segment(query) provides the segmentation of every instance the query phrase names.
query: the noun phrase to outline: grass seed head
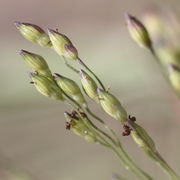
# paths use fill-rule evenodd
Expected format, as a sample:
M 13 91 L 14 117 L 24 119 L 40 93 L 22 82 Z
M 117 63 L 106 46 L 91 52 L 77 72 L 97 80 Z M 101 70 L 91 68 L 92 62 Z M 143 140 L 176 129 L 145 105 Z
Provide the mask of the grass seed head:
M 140 47 L 142 47 L 150 49 L 152 45 L 149 35 L 148 31 L 147 30 L 143 24 L 135 17 L 128 14 L 125 14 L 125 18 L 127 25 L 127 27 L 131 36 Z
M 97 90 L 98 87 L 96 83 L 84 70 L 80 70 L 80 74 L 79 72 L 81 79 L 81 83 L 83 87 L 84 90 L 89 97 L 94 100 L 98 103 L 99 103 L 99 100 Z
M 87 104 L 86 103 L 85 99 L 77 83 L 74 81 L 66 77 L 62 76 L 59 74 L 55 73 L 55 80 L 60 88 L 68 95 L 73 98 L 73 99 L 79 103 L 83 104 Z
M 78 119 L 74 119 L 71 115 L 71 113 L 66 113 L 68 112 L 64 113 L 65 118 L 68 124 L 70 124 L 70 128 L 76 135 L 80 136 L 86 140 L 86 141 L 91 142 L 97 142 L 97 138 L 96 136 L 91 130 L 84 122 L 82 119 L 83 118 L 78 116 L 80 115 L 77 114 L 77 115 L 79 118 Z
M 20 53 L 21 56 L 23 57 L 24 61 L 28 67 L 32 68 L 35 72 L 36 71 L 40 74 L 48 77 L 52 77 L 52 74 L 49 68 L 47 63 L 43 57 L 37 54 L 32 53 L 25 50 L 21 50 Z
M 62 56 L 67 59 L 74 60 L 78 59 L 78 52 L 77 50 L 67 36 L 64 35 L 56 31 L 49 29 L 48 28 L 48 33 L 51 41 L 56 52 L 61 56 Z
M 17 28 L 24 38 L 30 41 L 38 44 L 43 47 L 46 47 L 51 46 L 51 42 L 49 37 L 45 32 L 43 29 L 36 25 L 28 23 L 16 22 L 15 23 L 16 28 Z
M 39 92 L 45 96 L 58 100 L 63 100 L 62 92 L 61 90 L 56 84 L 53 80 L 46 77 L 37 73 L 31 73 L 30 76 L 32 80 L 34 85 Z
M 116 97 L 111 94 L 110 93 L 98 88 L 98 92 L 99 98 L 100 103 L 105 112 L 114 118 L 121 121 L 122 122 L 128 121 L 127 120 L 127 113 L 125 109 L 124 109 L 119 101 Z

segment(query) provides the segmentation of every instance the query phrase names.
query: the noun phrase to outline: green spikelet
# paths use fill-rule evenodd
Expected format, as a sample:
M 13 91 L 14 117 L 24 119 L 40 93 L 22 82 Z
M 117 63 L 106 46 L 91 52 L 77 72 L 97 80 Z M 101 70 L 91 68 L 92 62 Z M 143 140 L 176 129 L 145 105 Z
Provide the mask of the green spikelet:
M 144 25 L 136 18 L 135 17 L 128 14 L 125 14 L 125 18 L 129 32 L 131 36 L 140 47 L 149 48 L 147 49 L 151 48 L 152 44 L 148 33 Z
M 98 91 L 100 103 L 105 112 L 117 120 L 121 120 L 119 121 L 123 122 L 127 121 L 127 113 L 125 109 L 123 108 L 118 99 L 111 94 L 101 89 L 98 89 Z
M 95 82 L 85 71 L 81 70 L 80 72 L 81 82 L 82 85 L 84 90 L 89 97 L 98 103 L 99 103 L 98 93 L 97 92 L 97 88 L 98 88 Z
M 47 35 L 43 29 L 36 25 L 28 23 L 15 22 L 15 24 L 16 28 L 17 28 L 24 38 L 30 41 L 38 44 L 43 47 L 47 47 L 52 46 L 49 36 Z
M 68 95 L 72 97 L 73 99 L 79 103 L 86 105 L 86 102 L 82 93 L 78 85 L 77 84 L 77 83 L 70 79 L 63 76 L 60 76 L 62 75 L 56 73 L 55 75 L 55 77 L 56 75 L 55 80 L 60 88 Z
M 39 74 L 35 73 L 31 73 L 30 76 L 32 80 L 34 85 L 39 92 L 45 96 L 58 100 L 63 100 L 62 92 L 61 90 L 56 84 L 53 80 Z
M 43 75 L 47 77 L 52 77 L 52 74 L 49 68 L 47 63 L 46 62 L 43 57 L 37 54 L 32 53 L 24 50 L 22 50 L 21 49 L 20 54 L 23 58 L 27 66 L 28 66 L 39 73 L 39 74 Z
M 73 60 L 77 60 L 78 58 L 78 54 L 77 50 L 67 36 L 64 35 L 56 31 L 49 29 L 48 28 L 48 33 L 51 41 L 56 52 L 61 56 L 65 57 L 67 59 Z

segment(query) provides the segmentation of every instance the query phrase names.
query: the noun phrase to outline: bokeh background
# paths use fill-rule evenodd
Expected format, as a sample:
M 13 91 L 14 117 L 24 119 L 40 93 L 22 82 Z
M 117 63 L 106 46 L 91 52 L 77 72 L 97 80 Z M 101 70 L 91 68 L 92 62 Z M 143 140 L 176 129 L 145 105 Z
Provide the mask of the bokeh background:
M 80 57 L 96 72 L 106 85 L 111 87 L 110 91 L 119 98 L 130 114 L 135 115 L 139 123 L 146 128 L 155 141 L 160 152 L 174 169 L 180 173 L 180 145 L 179 140 L 180 136 L 179 132 L 180 126 L 180 103 L 177 97 L 163 76 L 157 64 L 150 53 L 146 50 L 139 48 L 130 37 L 127 31 L 123 17 L 124 12 L 129 12 L 141 18 L 146 10 L 152 6 L 169 8 L 176 13 L 180 12 L 179 0 L 70 0 L 0 0 L 0 101 L 0 180 L 23 180 L 27 179 L 32 180 L 112 180 L 112 173 L 118 173 L 130 179 L 134 180 L 135 178 L 123 168 L 115 156 L 108 150 L 100 146 L 86 142 L 65 129 L 63 111 L 70 109 L 59 102 L 46 98 L 39 94 L 29 82 L 30 80 L 27 74 L 30 70 L 26 67 L 18 53 L 20 49 L 24 49 L 45 56 L 52 70 L 73 78 L 79 80 L 65 66 L 57 54 L 50 49 L 46 48 L 42 48 L 25 40 L 16 29 L 13 23 L 17 21 L 27 22 L 39 25 L 43 28 L 57 28 L 62 32 L 69 36 L 79 50 Z M 95 112 L 106 119 L 110 126 L 116 129 L 126 149 L 136 162 L 158 180 L 168 179 L 157 166 L 149 159 L 144 154 L 134 143 L 129 137 L 121 137 L 122 130 L 119 124 L 108 116 L 104 115 L 102 109 L 90 102 Z

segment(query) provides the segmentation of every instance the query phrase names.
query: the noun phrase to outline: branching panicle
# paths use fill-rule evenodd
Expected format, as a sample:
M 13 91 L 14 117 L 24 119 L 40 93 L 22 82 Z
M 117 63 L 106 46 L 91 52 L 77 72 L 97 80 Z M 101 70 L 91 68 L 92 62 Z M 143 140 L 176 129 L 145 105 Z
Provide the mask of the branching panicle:
M 44 47 L 52 47 L 64 60 L 68 68 L 77 74 L 80 75 L 79 78 L 82 85 L 83 91 L 75 81 L 58 73 L 52 74 L 48 64 L 42 56 L 24 50 L 20 50 L 20 54 L 23 58 L 27 66 L 33 69 L 34 72 L 30 74 L 31 82 L 40 93 L 48 97 L 68 103 L 73 110 L 71 113 L 65 111 L 64 115 L 66 120 L 64 127 L 89 142 L 93 142 L 101 145 L 113 151 L 124 166 L 128 170 L 141 180 L 154 180 L 151 176 L 140 168 L 138 166 L 129 156 L 122 146 L 119 137 L 120 133 L 117 134 L 114 130 L 109 127 L 103 119 L 94 114 L 88 104 L 88 102 L 85 98 L 86 95 L 98 105 L 100 105 L 105 112 L 120 123 L 123 128 L 122 136 L 131 136 L 136 143 L 156 162 L 166 171 L 172 180 L 180 180 L 178 176 L 163 159 L 158 152 L 154 142 L 145 129 L 138 125 L 135 117 L 128 116 L 128 114 L 126 110 L 120 102 L 113 94 L 106 90 L 105 86 L 100 79 L 79 57 L 78 51 L 68 37 L 56 30 L 48 29 L 48 35 L 43 29 L 36 25 L 25 23 L 16 22 L 15 25 L 22 35 L 28 40 L 36 43 Z M 134 17 L 126 14 L 126 19 L 129 31 L 134 40 L 141 46 L 145 47 L 152 51 L 152 42 L 144 25 Z M 169 79 L 177 90 L 180 91 L 180 76 L 179 67 L 172 65 L 169 69 Z M 75 68 L 68 63 L 68 60 L 74 60 L 86 69 L 84 70 Z M 94 120 L 99 122 L 101 126 L 97 126 Z

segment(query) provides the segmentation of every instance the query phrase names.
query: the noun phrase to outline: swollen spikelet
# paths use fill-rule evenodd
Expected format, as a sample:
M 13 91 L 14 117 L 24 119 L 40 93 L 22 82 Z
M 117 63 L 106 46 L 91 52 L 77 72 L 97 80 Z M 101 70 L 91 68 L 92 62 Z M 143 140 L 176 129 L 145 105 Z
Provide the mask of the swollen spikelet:
M 50 79 L 37 73 L 30 73 L 30 76 L 32 80 L 34 85 L 39 92 L 45 96 L 58 100 L 63 100 L 62 92 L 61 90 L 52 79 Z
M 33 69 L 33 70 L 38 72 L 38 73 L 47 77 L 52 77 L 52 74 L 47 63 L 43 57 L 37 54 L 32 53 L 24 50 L 22 50 L 21 49 L 20 54 L 23 58 L 27 66 L 28 66 Z
M 98 88 L 95 82 L 85 71 L 81 70 L 80 72 L 81 82 L 83 88 L 86 94 L 92 99 L 98 103 L 99 103 L 98 93 L 97 92 L 97 88 Z
M 70 79 L 60 75 L 61 74 L 55 73 L 55 80 L 57 84 L 65 93 L 71 97 L 76 101 L 79 103 L 84 104 L 82 105 L 86 105 L 86 102 L 82 93 L 78 85 L 77 84 L 77 83 Z
M 125 109 L 124 109 L 119 101 L 116 97 L 111 94 L 110 93 L 98 88 L 98 92 L 100 103 L 105 112 L 109 114 L 111 116 L 117 120 L 121 120 L 119 121 L 123 122 L 127 121 L 127 113 Z
M 128 14 L 125 14 L 125 18 L 127 25 L 127 27 L 131 36 L 135 41 L 135 42 L 139 44 L 139 46 L 146 48 L 151 49 L 152 43 L 150 39 L 149 35 L 144 25 L 135 17 Z
M 38 44 L 43 47 L 47 47 L 52 46 L 49 36 L 47 35 L 43 29 L 36 25 L 28 23 L 15 22 L 15 24 L 16 28 L 17 28 L 24 38 L 30 41 Z
M 48 28 L 48 33 L 51 41 L 56 52 L 61 56 L 62 56 L 67 59 L 73 60 L 77 60 L 78 58 L 78 54 L 77 50 L 67 36 L 64 35 L 56 31 L 49 29 Z

